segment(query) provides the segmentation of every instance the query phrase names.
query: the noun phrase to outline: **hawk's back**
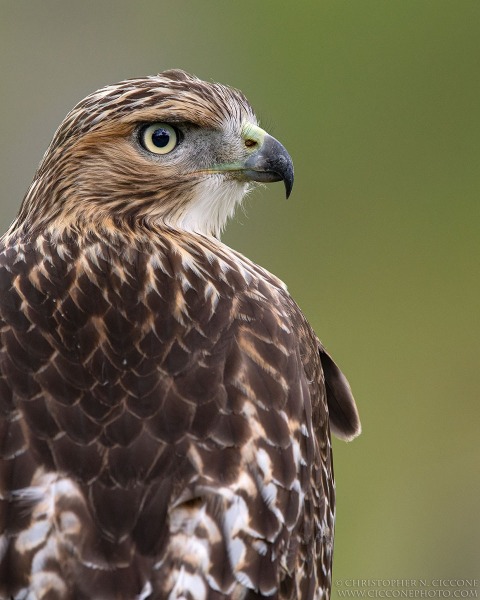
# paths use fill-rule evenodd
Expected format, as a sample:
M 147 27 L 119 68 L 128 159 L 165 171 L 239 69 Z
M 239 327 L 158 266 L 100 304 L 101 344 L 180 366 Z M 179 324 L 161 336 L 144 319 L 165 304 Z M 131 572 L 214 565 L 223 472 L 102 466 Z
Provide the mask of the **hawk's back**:
M 334 493 L 326 391 L 320 358 L 323 349 L 280 281 L 212 238 L 165 229 L 111 235 L 73 232 L 55 237 L 5 238 L 0 251 L 0 383 L 2 460 L 0 521 L 2 529 L 0 595 L 8 597 L 125 599 L 251 597 L 316 598 L 329 588 L 333 535 Z

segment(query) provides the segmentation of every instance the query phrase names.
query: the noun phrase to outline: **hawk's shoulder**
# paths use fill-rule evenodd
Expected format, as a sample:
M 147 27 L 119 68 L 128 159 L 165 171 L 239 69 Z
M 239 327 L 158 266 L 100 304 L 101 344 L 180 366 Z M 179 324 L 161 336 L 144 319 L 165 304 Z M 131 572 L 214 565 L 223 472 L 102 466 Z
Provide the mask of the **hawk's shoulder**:
M 5 239 L 0 249 L 0 380 L 3 411 L 3 513 L 9 522 L 3 535 L 15 540 L 4 557 L 4 568 L 18 567 L 17 589 L 27 584 L 19 565 L 41 559 L 53 573 L 67 569 L 82 593 L 91 593 L 90 585 L 104 587 L 106 598 L 123 585 L 125 594 L 138 594 L 147 583 L 155 590 L 169 590 L 180 552 L 193 543 L 196 549 L 187 560 L 193 573 L 206 569 L 213 587 L 229 594 L 241 583 L 270 595 L 278 587 L 300 589 L 322 576 L 308 556 L 313 543 L 318 565 L 331 562 L 334 496 L 326 397 L 317 338 L 279 279 L 211 238 L 167 230 L 160 235 L 139 237 L 86 235 L 40 236 L 33 239 Z M 157 564 L 154 578 L 137 585 L 138 573 L 149 569 Z M 102 574 L 107 565 L 120 573 L 117 580 Z

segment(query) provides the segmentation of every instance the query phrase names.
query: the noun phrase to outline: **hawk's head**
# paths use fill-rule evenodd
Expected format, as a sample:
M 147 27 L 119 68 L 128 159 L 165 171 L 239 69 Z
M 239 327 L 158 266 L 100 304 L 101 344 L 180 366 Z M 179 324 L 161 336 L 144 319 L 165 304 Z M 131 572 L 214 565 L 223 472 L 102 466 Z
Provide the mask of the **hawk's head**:
M 169 225 L 206 234 L 219 235 L 224 225 L 253 182 L 284 181 L 288 197 L 293 184 L 293 164 L 285 148 L 258 126 L 253 110 L 241 92 L 219 84 L 205 82 L 180 70 L 172 70 L 153 77 L 128 80 L 101 89 L 81 101 L 67 116 L 57 131 L 46 153 L 24 202 L 18 221 L 28 228 L 30 221 L 61 228 L 76 223 L 102 222 L 106 225 L 123 221 L 164 222 Z

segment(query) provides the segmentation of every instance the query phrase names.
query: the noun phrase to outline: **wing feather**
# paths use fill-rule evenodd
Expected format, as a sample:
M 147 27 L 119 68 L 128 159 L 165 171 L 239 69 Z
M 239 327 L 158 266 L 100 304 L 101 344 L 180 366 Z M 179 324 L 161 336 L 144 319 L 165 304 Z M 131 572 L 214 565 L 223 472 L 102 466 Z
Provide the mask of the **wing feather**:
M 11 240 L 0 249 L 0 315 L 1 489 L 0 520 L 5 551 L 0 557 L 0 594 L 19 595 L 22 589 L 34 589 L 38 597 L 56 591 L 59 598 L 158 598 L 189 593 L 199 598 L 264 596 L 284 598 L 317 598 L 329 585 L 332 550 L 334 492 L 328 419 L 327 396 L 345 406 L 344 382 L 281 283 L 261 269 L 211 239 L 165 231 L 148 241 L 79 235 L 56 239 Z

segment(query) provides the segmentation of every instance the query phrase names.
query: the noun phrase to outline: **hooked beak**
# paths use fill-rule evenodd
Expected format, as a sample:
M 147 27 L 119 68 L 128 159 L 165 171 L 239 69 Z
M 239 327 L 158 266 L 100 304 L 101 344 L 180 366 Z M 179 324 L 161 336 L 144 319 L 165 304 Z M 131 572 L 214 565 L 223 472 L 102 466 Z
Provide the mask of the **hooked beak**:
M 244 141 L 252 141 L 255 147 L 246 159 L 236 162 L 220 164 L 195 172 L 214 173 L 231 173 L 233 177 L 241 181 L 254 181 L 266 183 L 280 181 L 284 182 L 287 199 L 290 195 L 294 180 L 294 171 L 292 159 L 282 144 L 259 127 L 248 123 L 243 134 Z
M 264 134 L 263 141 L 258 150 L 254 151 L 244 163 L 242 171 L 246 179 L 259 182 L 274 182 L 283 180 L 286 192 L 286 197 L 289 197 L 293 186 L 294 178 L 294 171 L 292 159 L 283 145 L 277 140 L 268 134 Z

